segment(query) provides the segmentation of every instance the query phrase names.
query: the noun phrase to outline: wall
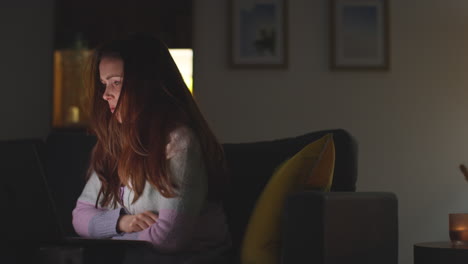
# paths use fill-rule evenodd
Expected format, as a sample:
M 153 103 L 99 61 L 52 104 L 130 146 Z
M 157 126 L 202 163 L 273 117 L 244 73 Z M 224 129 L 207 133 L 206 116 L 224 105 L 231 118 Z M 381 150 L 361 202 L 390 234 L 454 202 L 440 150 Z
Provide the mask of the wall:
M 311 131 L 330 128 L 346 128 L 357 138 L 360 147 L 358 191 L 392 191 L 399 198 L 400 264 L 412 264 L 412 247 L 415 242 L 448 240 L 448 212 L 468 212 L 468 185 L 457 168 L 459 163 L 468 162 L 468 2 L 460 0 L 441 1 L 437 0 L 390 0 L 392 71 L 382 73 L 370 72 L 329 72 L 328 66 L 328 0 L 289 0 L 289 25 L 290 67 L 284 71 L 260 70 L 230 70 L 227 65 L 227 1 L 211 0 L 196 0 L 195 4 L 194 89 L 202 109 L 213 128 L 223 142 L 239 142 L 272 139 L 297 135 Z
M 0 140 L 18 138 L 45 137 L 49 131 L 51 110 L 52 64 L 53 24 L 53 0 L 43 0 L 39 1 L 29 0 L 8 0 L 0 2 L 0 32 L 2 32 L 0 44 L 0 78 L 1 82 L 0 87 L 1 94 L 0 99 Z

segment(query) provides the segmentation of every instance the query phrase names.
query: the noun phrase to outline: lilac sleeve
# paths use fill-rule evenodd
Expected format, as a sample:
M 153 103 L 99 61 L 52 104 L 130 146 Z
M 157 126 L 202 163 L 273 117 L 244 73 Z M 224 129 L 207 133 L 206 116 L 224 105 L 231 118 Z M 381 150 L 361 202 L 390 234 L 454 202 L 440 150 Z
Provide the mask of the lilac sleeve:
M 83 237 L 100 238 L 109 238 L 117 235 L 117 222 L 121 214 L 121 208 L 109 210 L 97 208 L 92 204 L 87 203 L 82 201 L 78 201 L 76 206 L 72 213 L 73 219 L 73 225 L 77 234 Z
M 95 205 L 99 191 L 101 187 L 101 183 L 96 173 L 93 173 L 87 182 L 80 196 L 72 213 L 72 223 L 74 228 L 78 235 L 85 237 L 98 238 L 109 238 L 118 234 L 117 231 L 117 222 L 121 213 L 121 208 L 114 209 L 112 208 L 96 208 Z

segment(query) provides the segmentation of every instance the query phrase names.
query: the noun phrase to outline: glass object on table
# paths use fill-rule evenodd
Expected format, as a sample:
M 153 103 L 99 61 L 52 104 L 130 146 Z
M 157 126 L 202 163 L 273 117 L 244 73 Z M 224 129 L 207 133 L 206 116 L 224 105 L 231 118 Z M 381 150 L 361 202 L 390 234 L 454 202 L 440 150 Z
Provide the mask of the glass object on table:
M 468 245 L 468 213 L 453 213 L 449 214 L 449 235 L 453 245 Z

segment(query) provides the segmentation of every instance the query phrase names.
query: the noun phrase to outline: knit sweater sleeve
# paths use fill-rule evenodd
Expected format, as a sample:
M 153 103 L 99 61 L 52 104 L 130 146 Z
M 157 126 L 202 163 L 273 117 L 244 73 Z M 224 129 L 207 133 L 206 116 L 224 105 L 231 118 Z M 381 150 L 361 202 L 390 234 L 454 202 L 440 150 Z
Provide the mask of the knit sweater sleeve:
M 171 176 L 175 178 L 180 185 L 177 197 L 171 198 L 167 198 L 161 197 L 158 206 L 160 208 L 158 220 L 153 225 L 146 229 L 139 232 L 125 234 L 113 238 L 143 240 L 151 242 L 158 250 L 165 252 L 176 252 L 183 251 L 190 243 L 195 226 L 195 223 L 199 216 L 207 194 L 207 182 L 206 173 L 199 142 L 190 129 L 184 127 L 178 129 L 171 134 L 171 140 L 166 150 Z
M 77 234 L 83 237 L 100 238 L 109 238 L 117 235 L 117 222 L 122 210 L 121 208 L 113 209 L 99 208 L 101 207 L 96 208 L 95 204 L 101 184 L 95 172 L 93 173 L 87 182 L 76 204 L 76 206 L 72 212 L 72 223 Z

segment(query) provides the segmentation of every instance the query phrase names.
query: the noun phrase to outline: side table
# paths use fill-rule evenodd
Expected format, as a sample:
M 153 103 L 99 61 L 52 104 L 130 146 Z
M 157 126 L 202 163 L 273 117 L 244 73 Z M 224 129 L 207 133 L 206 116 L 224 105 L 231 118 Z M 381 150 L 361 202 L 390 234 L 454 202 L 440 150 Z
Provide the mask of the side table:
M 468 264 L 468 245 L 452 245 L 452 242 L 448 241 L 442 242 L 432 242 L 418 243 L 414 244 L 414 264 L 463 264 Z

